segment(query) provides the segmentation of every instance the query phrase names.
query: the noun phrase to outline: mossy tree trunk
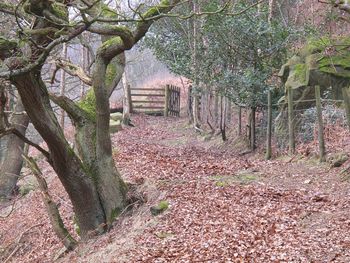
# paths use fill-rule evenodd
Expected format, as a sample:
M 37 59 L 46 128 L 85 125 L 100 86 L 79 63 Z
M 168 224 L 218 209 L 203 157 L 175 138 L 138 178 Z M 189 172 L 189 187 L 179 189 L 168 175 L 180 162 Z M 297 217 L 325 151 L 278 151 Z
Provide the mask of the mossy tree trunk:
M 60 179 L 72 202 L 82 237 L 87 237 L 90 231 L 98 230 L 105 222 L 105 215 L 96 186 L 89 169 L 72 150 L 64 136 L 64 134 L 51 107 L 46 87 L 39 74 L 31 73 L 30 73 L 13 78 L 13 82 L 16 86 L 22 99 L 24 106 L 29 117 L 33 124 L 47 144 L 50 155 L 48 160 Z

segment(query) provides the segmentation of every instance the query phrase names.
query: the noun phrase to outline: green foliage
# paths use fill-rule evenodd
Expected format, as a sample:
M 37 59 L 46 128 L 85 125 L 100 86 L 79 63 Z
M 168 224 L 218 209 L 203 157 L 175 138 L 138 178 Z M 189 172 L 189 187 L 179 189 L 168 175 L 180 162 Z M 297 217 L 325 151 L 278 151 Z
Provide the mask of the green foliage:
M 282 65 L 287 55 L 287 46 L 296 35 L 295 31 L 276 21 L 268 23 L 268 7 L 264 5 L 262 10 L 258 12 L 257 8 L 252 8 L 238 16 L 229 16 L 221 13 L 207 16 L 195 17 L 189 20 L 177 20 L 168 18 L 166 22 L 155 25 L 152 32 L 147 36 L 144 42 L 146 46 L 153 50 L 158 59 L 165 63 L 172 72 L 186 77 L 192 80 L 196 92 L 200 92 L 203 87 L 214 87 L 220 92 L 234 101 L 249 106 L 258 106 L 265 103 L 267 90 L 271 88 L 269 81 L 272 73 Z M 214 1 L 201 4 L 201 10 L 211 12 L 221 9 L 222 1 Z M 244 1 L 240 1 L 227 11 L 235 13 L 245 9 L 250 5 Z M 192 35 L 194 23 L 197 23 L 198 31 L 198 38 L 195 42 Z M 191 12 L 187 6 L 182 6 L 178 12 Z M 198 65 L 194 66 L 194 56 Z M 198 51 L 195 55 L 194 48 Z

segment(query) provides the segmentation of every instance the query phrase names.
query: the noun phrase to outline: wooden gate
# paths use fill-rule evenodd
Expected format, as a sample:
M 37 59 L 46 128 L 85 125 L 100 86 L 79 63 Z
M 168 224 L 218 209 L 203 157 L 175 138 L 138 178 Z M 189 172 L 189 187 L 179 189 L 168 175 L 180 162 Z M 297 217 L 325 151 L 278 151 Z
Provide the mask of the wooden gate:
M 180 88 L 175 86 L 167 85 L 162 88 L 130 88 L 131 113 L 142 113 L 155 115 L 174 116 L 180 116 Z
M 166 97 L 167 103 L 165 103 L 165 116 L 175 116 L 179 117 L 180 115 L 180 97 L 181 93 L 180 92 L 180 88 L 175 86 L 168 85 L 167 84 L 165 94 L 166 92 Z M 166 111 L 166 107 L 167 105 L 167 109 Z M 168 91 L 168 95 L 167 93 Z

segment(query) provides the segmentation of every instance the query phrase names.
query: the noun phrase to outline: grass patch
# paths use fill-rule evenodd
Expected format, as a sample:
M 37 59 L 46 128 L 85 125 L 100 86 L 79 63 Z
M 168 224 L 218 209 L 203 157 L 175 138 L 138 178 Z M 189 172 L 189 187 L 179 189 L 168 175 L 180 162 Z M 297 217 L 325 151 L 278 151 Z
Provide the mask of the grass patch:
M 175 236 L 173 233 L 164 232 L 160 232 L 155 234 L 158 238 L 163 239 L 169 238 Z
M 247 173 L 243 172 L 245 173 L 240 173 L 236 175 L 230 176 L 213 176 L 209 179 L 214 181 L 216 186 L 219 187 L 225 187 L 236 184 L 237 185 L 248 185 L 259 180 L 259 174 Z

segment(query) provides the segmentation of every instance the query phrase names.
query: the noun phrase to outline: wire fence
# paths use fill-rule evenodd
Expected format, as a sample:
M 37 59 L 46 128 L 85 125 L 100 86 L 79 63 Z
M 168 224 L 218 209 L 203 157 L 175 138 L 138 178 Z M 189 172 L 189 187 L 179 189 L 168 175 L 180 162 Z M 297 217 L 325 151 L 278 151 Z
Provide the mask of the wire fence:
M 323 160 L 326 154 L 338 152 L 350 152 L 350 132 L 349 99 L 348 92 L 342 100 L 323 99 L 319 98 L 319 107 L 317 107 L 317 98 L 311 99 L 292 101 L 294 107 L 290 107 L 288 102 L 274 105 L 270 105 L 271 113 L 271 134 L 268 133 L 269 128 L 268 107 L 262 107 L 256 114 L 256 140 L 261 149 L 266 147 L 266 152 L 271 151 L 274 156 L 284 153 L 300 153 L 306 155 L 318 155 Z

